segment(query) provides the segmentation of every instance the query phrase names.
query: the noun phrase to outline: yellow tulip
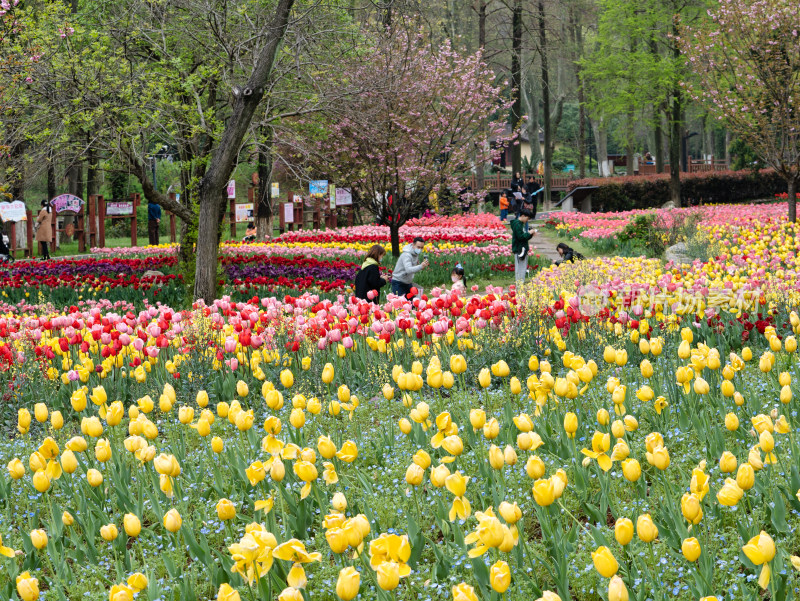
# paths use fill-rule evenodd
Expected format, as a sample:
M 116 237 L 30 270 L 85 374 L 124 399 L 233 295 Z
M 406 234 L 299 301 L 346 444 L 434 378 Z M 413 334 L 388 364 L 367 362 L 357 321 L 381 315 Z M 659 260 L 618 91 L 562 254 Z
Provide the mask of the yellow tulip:
M 118 534 L 118 530 L 115 524 L 109 524 L 101 527 L 100 532 L 102 538 L 107 542 L 112 542 L 117 538 Z
M 628 601 L 629 595 L 626 587 L 621 577 L 614 575 L 609 583 L 608 592 L 608 601 Z
M 137 516 L 133 514 L 129 513 L 124 516 L 123 521 L 123 527 L 126 535 L 132 538 L 138 537 L 141 531 L 141 522 Z
M 221 498 L 218 502 L 215 507 L 219 518 L 222 521 L 227 521 L 235 518 L 236 514 L 236 509 L 234 504 L 229 500 L 225 498 Z
M 609 549 L 604 546 L 599 546 L 597 550 L 591 553 L 592 559 L 595 567 L 599 574 L 604 577 L 609 578 L 615 575 L 619 568 L 619 564 Z
M 46 547 L 48 543 L 48 536 L 45 530 L 41 529 L 36 529 L 30 532 L 30 536 L 31 542 L 36 549 L 40 550 Z
M 636 523 L 636 530 L 637 534 L 642 541 L 646 543 L 649 543 L 656 539 L 658 535 L 658 529 L 653 522 L 649 513 L 646 513 L 639 516 Z
M 555 500 L 555 493 L 553 483 L 550 479 L 539 479 L 534 482 L 533 489 L 534 500 L 540 507 L 546 507 L 552 504 Z
M 491 384 L 491 374 L 488 368 L 484 368 L 479 372 L 478 382 L 482 388 L 488 388 Z
M 626 546 L 632 540 L 634 532 L 634 526 L 632 521 L 628 518 L 623 517 L 617 519 L 614 529 L 615 538 L 621 546 Z
M 360 574 L 353 566 L 349 566 L 340 570 L 336 586 L 336 593 L 342 601 L 350 601 L 355 598 L 358 594 L 360 586 Z
M 182 518 L 176 509 L 172 508 L 164 515 L 163 520 L 164 525 L 167 530 L 172 533 L 175 533 L 179 531 L 182 525 Z
M 501 594 L 505 593 L 509 587 L 511 582 L 511 575 L 509 565 L 504 561 L 500 560 L 491 566 L 490 571 L 490 583 L 493 590 Z
M 695 562 L 701 556 L 701 547 L 699 541 L 695 537 L 691 537 L 682 541 L 681 550 L 685 558 L 690 562 Z

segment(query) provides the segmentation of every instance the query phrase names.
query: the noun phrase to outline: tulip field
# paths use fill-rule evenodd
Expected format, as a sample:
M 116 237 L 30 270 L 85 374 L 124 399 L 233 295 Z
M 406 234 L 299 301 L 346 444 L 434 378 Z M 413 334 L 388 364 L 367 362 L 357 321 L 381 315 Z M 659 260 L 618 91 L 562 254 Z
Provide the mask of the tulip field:
M 700 207 L 701 232 L 714 252 L 710 260 L 675 265 L 656 259 L 599 257 L 557 267 L 537 260 L 524 286 L 470 286 L 460 295 L 445 288 L 452 265 L 461 261 L 472 278 L 490 281 L 512 263 L 509 234 L 496 217 L 484 215 L 414 222 L 400 232 L 405 241 L 424 235 L 433 268 L 419 275 L 424 294 L 412 300 L 384 294 L 376 305 L 352 297 L 352 279 L 370 245 L 388 242 L 388 229 L 366 226 L 323 232 L 292 232 L 269 244 L 225 245 L 221 248 L 222 298 L 210 304 L 185 300 L 174 248 L 96 249 L 91 258 L 17 263 L 1 273 L 0 340 L 0 599 L 145 601 L 524 600 L 786 600 L 800 598 L 800 328 L 799 227 L 785 222 L 785 203 L 752 207 Z M 611 236 L 633 216 L 563 217 L 561 229 Z

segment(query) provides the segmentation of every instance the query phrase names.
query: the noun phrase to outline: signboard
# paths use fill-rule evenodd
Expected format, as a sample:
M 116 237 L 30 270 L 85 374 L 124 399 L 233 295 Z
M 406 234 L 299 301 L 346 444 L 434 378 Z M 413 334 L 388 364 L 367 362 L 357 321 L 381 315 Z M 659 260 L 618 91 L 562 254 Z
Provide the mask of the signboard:
M 335 186 L 331 185 L 330 188 L 329 193 L 330 191 L 329 198 L 329 208 L 331 209 L 335 209 L 336 204 L 335 199 L 336 201 L 336 196 L 337 190 Z
M 309 186 L 310 194 L 326 194 L 328 190 L 328 180 L 311 180 Z
M 70 194 L 65 194 L 56 197 L 50 201 L 51 206 L 56 213 L 72 212 L 76 213 L 80 212 L 84 202 L 81 198 Z
M 294 205 L 291 203 L 284 203 L 283 207 L 284 209 L 284 223 L 294 223 Z
M 280 187 L 278 182 L 272 182 L 271 185 L 271 198 L 275 198 L 279 197 L 280 193 Z
M 575 165 L 573 164 L 567 164 L 565 168 L 565 171 L 568 172 L 574 172 L 575 170 Z
M 350 189 L 344 188 L 336 188 L 336 206 L 348 206 L 352 205 L 352 194 Z
M 251 203 L 244 204 L 235 204 L 235 219 L 237 223 L 249 222 L 253 220 L 254 216 L 254 205 Z
M 235 199 L 236 197 L 235 180 L 230 180 L 227 185 L 227 198 L 230 199 Z
M 18 201 L 0 203 L 0 219 L 4 222 L 10 222 L 27 221 L 27 216 L 26 212 L 27 210 L 25 203 L 17 200 Z
M 106 204 L 106 216 L 129 216 L 133 215 L 134 206 L 132 201 L 108 201 Z

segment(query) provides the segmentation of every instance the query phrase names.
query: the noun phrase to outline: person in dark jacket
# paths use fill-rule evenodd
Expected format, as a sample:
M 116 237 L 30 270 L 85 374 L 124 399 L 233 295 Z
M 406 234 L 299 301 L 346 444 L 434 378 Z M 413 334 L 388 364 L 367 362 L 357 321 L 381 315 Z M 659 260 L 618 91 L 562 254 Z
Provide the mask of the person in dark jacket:
M 519 172 L 516 172 L 514 176 L 511 181 L 510 187 L 512 192 L 522 192 L 524 189 L 524 180 Z
M 384 247 L 377 245 L 373 245 L 370 249 L 360 269 L 355 278 L 355 296 L 360 299 L 369 300 L 379 305 L 380 288 L 386 285 L 389 278 L 389 275 L 381 275 L 379 266 L 386 253 Z M 370 292 L 375 292 L 371 296 Z
M 515 281 L 520 282 L 525 281 L 528 265 L 529 240 L 532 238 L 533 234 L 527 231 L 525 227 L 531 216 L 530 212 L 523 209 L 517 218 L 510 222 L 512 234 L 512 253 L 514 254 L 515 270 Z
M 569 262 L 574 263 L 575 259 L 584 259 L 583 255 L 574 251 L 571 247 L 564 243 L 559 243 L 556 248 L 557 251 L 562 258 L 562 259 L 555 262 L 556 265 L 560 265 L 562 263 Z
M 162 212 L 161 207 L 150 199 L 148 199 L 148 227 L 149 245 L 159 245 L 159 226 Z
M 528 178 L 526 186 L 526 203 L 532 214 L 532 219 L 536 219 L 538 200 L 538 193 L 541 189 L 532 176 Z

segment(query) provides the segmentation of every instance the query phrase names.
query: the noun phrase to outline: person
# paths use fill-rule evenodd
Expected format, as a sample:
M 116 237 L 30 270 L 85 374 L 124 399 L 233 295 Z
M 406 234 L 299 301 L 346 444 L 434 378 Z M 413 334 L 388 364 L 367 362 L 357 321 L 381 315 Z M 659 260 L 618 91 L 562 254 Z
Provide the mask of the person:
M 159 227 L 161 216 L 161 207 L 152 200 L 148 198 L 148 224 L 149 244 L 154 246 L 159 244 Z
M 529 176 L 526 188 L 526 204 L 530 206 L 527 207 L 531 211 L 532 215 L 532 219 L 536 219 L 538 200 L 538 193 L 544 188 L 540 188 L 532 176 Z
M 14 261 L 11 255 L 11 251 L 8 245 L 9 243 L 6 234 L 2 231 L 0 231 L 0 263 L 10 263 Z
M 528 260 L 529 240 L 532 238 L 533 234 L 527 231 L 525 227 L 531 217 L 531 213 L 523 208 L 518 217 L 511 222 L 512 240 L 512 253 L 514 254 L 515 270 L 515 280 L 518 282 L 524 281 L 526 276 L 528 264 Z
M 451 278 L 452 284 L 451 291 L 456 292 L 462 295 L 466 293 L 466 282 L 465 271 L 462 265 L 459 263 L 451 270 Z
M 645 160 L 645 164 L 650 165 L 654 164 L 654 159 L 652 155 L 649 151 L 647 151 L 644 158 Z
M 499 200 L 500 216 L 500 220 L 504 222 L 508 215 L 509 204 L 509 200 L 507 196 L 505 191 L 502 191 Z
M 557 245 L 556 249 L 558 253 L 562 258 L 562 259 L 555 262 L 556 265 L 559 265 L 563 263 L 568 262 L 574 263 L 575 259 L 583 259 L 584 257 L 579 253 L 578 253 L 566 244 L 562 242 Z
M 406 246 L 397 261 L 392 275 L 391 288 L 392 293 L 399 296 L 405 296 L 410 293 L 414 283 L 413 281 L 414 275 L 429 265 L 427 258 L 420 263 L 419 258 L 425 243 L 424 239 L 420 237 L 415 237 L 412 244 Z
M 253 222 L 249 222 L 246 229 L 245 236 L 242 241 L 245 242 L 255 242 L 257 230 Z
M 40 244 L 40 255 L 43 260 L 50 260 L 49 245 L 52 241 L 52 214 L 49 201 L 45 199 L 41 201 L 41 209 L 36 219 L 37 229 L 35 240 Z
M 514 191 L 513 194 L 512 208 L 516 218 L 518 218 L 521 210 L 523 209 L 524 201 L 524 196 L 520 188 L 519 190 Z
M 511 181 L 511 188 L 512 192 L 522 191 L 524 185 L 524 181 L 521 176 L 522 175 L 517 171 Z
M 371 247 L 366 256 L 361 268 L 355 276 L 355 296 L 360 299 L 367 300 L 371 300 L 374 304 L 379 304 L 380 289 L 387 284 L 389 276 L 380 273 L 380 264 L 386 253 L 384 247 L 376 244 Z M 371 299 L 369 294 L 372 290 L 374 293 Z

